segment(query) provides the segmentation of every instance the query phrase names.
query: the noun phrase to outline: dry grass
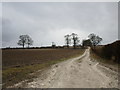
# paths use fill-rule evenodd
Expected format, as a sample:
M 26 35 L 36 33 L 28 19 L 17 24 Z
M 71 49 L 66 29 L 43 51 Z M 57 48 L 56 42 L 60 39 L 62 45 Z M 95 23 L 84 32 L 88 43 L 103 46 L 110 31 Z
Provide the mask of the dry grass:
M 98 62 L 106 67 L 110 68 L 110 69 L 118 72 L 118 66 L 119 64 L 114 62 L 113 60 L 107 59 L 99 56 L 94 52 L 92 50 L 90 51 L 90 55 L 92 59 L 93 60 L 97 60 Z
M 75 49 L 77 50 L 71 49 L 28 49 L 22 50 L 24 49 L 17 50 L 19 49 L 14 49 L 12 50 L 3 50 L 2 53 L 3 55 L 2 56 L 3 71 L 2 76 L 3 74 L 3 87 L 6 87 L 14 84 L 26 79 L 30 79 L 35 77 L 34 75 L 30 75 L 30 73 L 32 73 L 36 71 L 50 66 L 51 65 L 67 59 L 70 58 L 72 58 L 82 54 L 84 51 L 84 49 Z

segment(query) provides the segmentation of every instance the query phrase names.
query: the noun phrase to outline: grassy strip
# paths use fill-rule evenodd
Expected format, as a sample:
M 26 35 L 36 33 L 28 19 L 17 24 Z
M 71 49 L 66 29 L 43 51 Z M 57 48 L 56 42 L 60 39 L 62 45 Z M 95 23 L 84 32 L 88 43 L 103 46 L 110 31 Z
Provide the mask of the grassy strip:
M 86 49 L 81 49 L 80 53 L 76 55 L 72 56 L 71 56 L 68 58 L 62 58 L 59 60 L 53 60 L 52 62 L 52 60 L 48 62 L 41 64 L 29 65 L 21 67 L 8 68 L 8 69 L 2 71 L 2 74 L 3 78 L 2 76 L 3 81 L 4 85 L 3 83 L 3 88 L 5 88 L 9 86 L 13 85 L 19 82 L 27 79 L 31 79 L 36 77 L 36 76 L 29 73 L 33 73 L 41 69 L 48 67 L 52 65 L 68 59 L 76 57 L 83 54 L 85 50 Z
M 90 55 L 92 59 L 93 60 L 97 60 L 98 62 L 106 67 L 110 68 L 111 70 L 118 71 L 118 63 L 113 62 L 113 60 L 109 60 L 99 56 L 97 54 L 91 50 L 90 51 Z

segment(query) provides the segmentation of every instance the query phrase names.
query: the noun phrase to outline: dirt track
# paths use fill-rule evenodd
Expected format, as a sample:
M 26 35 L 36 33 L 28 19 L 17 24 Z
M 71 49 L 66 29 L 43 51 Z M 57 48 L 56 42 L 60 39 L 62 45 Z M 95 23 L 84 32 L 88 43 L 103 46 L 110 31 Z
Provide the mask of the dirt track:
M 99 63 L 94 61 L 94 62 L 90 60 L 89 53 L 89 49 L 87 49 L 83 55 L 76 58 L 71 59 L 55 65 L 53 66 L 49 69 L 45 71 L 36 79 L 33 80 L 35 81 L 28 83 L 29 84 L 25 87 L 30 88 L 115 88 L 113 87 L 117 88 L 118 83 L 118 79 L 117 74 L 116 72 L 109 70 L 111 69 L 105 68 L 106 67 L 100 65 Z

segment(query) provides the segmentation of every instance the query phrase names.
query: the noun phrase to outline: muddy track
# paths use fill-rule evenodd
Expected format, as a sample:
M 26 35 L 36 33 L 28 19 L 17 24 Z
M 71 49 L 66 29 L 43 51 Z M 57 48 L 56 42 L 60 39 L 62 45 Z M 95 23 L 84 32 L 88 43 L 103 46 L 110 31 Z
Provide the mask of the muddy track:
M 43 72 L 42 75 L 38 76 L 39 77 L 32 82 L 28 83 L 26 87 L 29 88 L 117 88 L 118 82 L 118 80 L 117 73 L 113 71 L 108 70 L 110 69 L 105 69 L 103 65 L 102 67 L 98 62 L 95 62 L 91 61 L 89 54 L 89 49 L 86 49 L 85 53 L 81 56 L 71 59 L 68 60 L 57 64 L 52 66 L 51 68 Z

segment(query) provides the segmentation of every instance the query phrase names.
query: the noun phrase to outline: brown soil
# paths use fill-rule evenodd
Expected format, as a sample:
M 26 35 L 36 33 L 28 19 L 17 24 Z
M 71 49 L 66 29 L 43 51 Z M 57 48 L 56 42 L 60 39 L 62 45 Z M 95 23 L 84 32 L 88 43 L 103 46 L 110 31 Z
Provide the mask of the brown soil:
M 33 50 L 29 49 L 16 49 L 14 50 L 2 50 L 2 65 L 3 69 L 5 69 L 9 67 L 20 67 L 26 65 L 42 64 L 52 60 L 57 60 L 61 59 L 68 58 L 71 56 L 77 55 L 81 53 L 79 52 L 84 50 L 76 49 L 77 50 L 71 49 L 31 49 Z

